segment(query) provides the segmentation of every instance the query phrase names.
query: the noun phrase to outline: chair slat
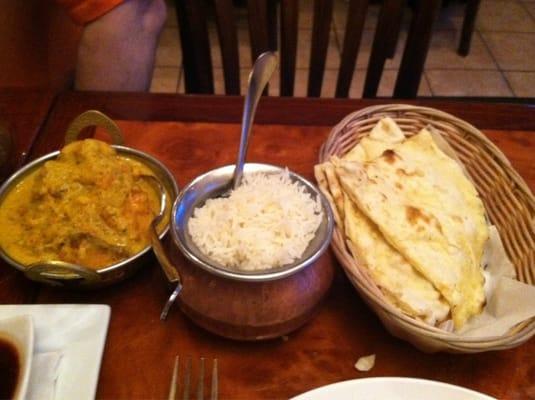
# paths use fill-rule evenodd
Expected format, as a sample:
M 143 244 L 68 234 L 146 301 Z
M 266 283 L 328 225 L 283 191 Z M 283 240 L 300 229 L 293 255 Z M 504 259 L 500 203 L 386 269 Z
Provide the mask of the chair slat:
M 211 54 L 205 15 L 205 6 L 204 1 L 194 0 L 175 0 L 177 17 L 179 25 L 183 57 L 186 93 L 199 93 L 214 94 Z
M 293 96 L 294 91 L 295 73 L 297 45 L 298 9 L 298 0 L 282 0 L 280 9 L 281 19 L 281 48 L 280 57 L 281 61 L 280 66 L 280 96 Z
M 307 93 L 308 97 L 320 97 L 329 40 L 329 36 L 332 18 L 333 4 L 333 0 L 314 0 L 314 8 L 313 27 L 311 48 L 309 69 L 308 86 Z
M 252 59 L 254 61 L 262 53 L 269 50 L 269 43 L 267 23 L 267 5 L 266 0 L 247 0 L 249 27 L 251 45 Z
M 268 41 L 268 46 L 269 50 L 273 51 L 277 51 L 278 47 L 278 18 L 277 12 L 278 0 L 267 0 L 267 19 Z
M 458 52 L 459 55 L 466 56 L 468 55 L 470 49 L 471 41 L 475 26 L 475 22 L 480 5 L 481 0 L 468 0 L 466 6 L 465 15 L 462 27 L 461 37 Z
M 387 39 L 387 58 L 393 58 L 395 55 L 403 20 L 405 1 L 402 1 L 399 6 L 399 11 L 395 11 L 391 20 L 389 28 L 389 36 Z
M 394 97 L 399 98 L 411 98 L 416 97 L 431 39 L 433 25 L 438 13 L 441 4 L 441 0 L 418 0 L 411 23 L 403 56 L 398 74 L 394 91 Z
M 335 97 L 348 97 L 350 86 L 353 76 L 357 57 L 360 44 L 369 1 L 367 0 L 350 0 L 349 8 L 347 16 L 340 67 L 338 75 Z
M 268 18 L 268 14 L 267 1 L 273 1 L 271 0 L 247 0 L 248 15 L 250 38 L 252 59 L 253 63 L 258 57 L 262 53 L 269 50 Z M 263 95 L 268 95 L 268 86 L 263 90 Z
M 299 0 L 244 0 L 247 5 L 252 60 L 256 59 L 261 53 L 278 48 L 279 21 L 276 8 L 280 5 L 280 92 L 282 96 L 293 96 L 296 70 Z M 175 0 L 182 44 L 186 93 L 214 93 L 212 64 L 206 18 L 206 0 Z M 441 0 L 415 0 L 415 8 L 394 92 L 394 97 L 406 98 L 416 96 L 431 38 L 432 26 L 438 12 Z M 394 53 L 406 0 L 383 0 L 368 67 L 363 96 L 372 98 L 376 95 L 387 57 L 391 57 Z M 328 51 L 333 9 L 333 0 L 314 0 L 312 38 L 311 42 L 307 96 L 320 97 Z M 239 48 L 234 13 L 233 0 L 213 0 L 224 71 L 226 94 L 238 94 L 240 90 Z M 369 0 L 350 0 L 340 66 L 335 93 L 336 97 L 347 97 L 353 76 L 365 21 Z
M 217 27 L 223 66 L 225 85 L 225 94 L 240 95 L 240 76 L 239 59 L 238 44 L 234 14 L 234 10 L 232 0 L 214 0 L 216 21 Z
M 396 22 L 401 19 L 401 15 L 405 4 L 405 0 L 385 0 L 381 7 L 371 51 L 365 81 L 363 93 L 363 98 L 371 98 L 376 97 L 377 91 L 379 86 L 385 63 L 391 49 L 388 45 L 394 36 L 397 38 L 397 32 L 394 31 L 400 29 Z

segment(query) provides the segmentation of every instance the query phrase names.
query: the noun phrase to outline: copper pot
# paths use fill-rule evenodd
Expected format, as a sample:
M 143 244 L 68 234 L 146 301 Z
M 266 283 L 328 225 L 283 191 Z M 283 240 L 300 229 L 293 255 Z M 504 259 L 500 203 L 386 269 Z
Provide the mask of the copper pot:
M 170 282 L 178 284 L 173 296 L 178 296 L 180 309 L 198 325 L 216 334 L 234 339 L 247 340 L 260 340 L 282 336 L 298 328 L 310 319 L 330 287 L 333 277 L 333 266 L 322 255 L 329 244 L 333 227 L 333 219 L 329 204 L 323 195 L 316 187 L 299 175 L 290 172 L 290 178 L 302 184 L 311 196 L 320 200 L 323 211 L 323 219 L 313 239 L 301 258 L 280 268 L 251 272 L 240 272 L 228 269 L 207 258 L 194 244 L 187 230 L 187 223 L 195 208 L 203 204 L 206 199 L 215 197 L 227 188 L 235 166 L 231 165 L 213 170 L 197 178 L 183 189 L 174 203 L 171 220 L 171 233 L 175 245 L 188 261 L 175 263 L 175 269 L 163 252 L 161 245 L 154 246 L 156 254 Z M 245 173 L 255 172 L 274 173 L 282 171 L 280 167 L 264 164 L 245 164 Z

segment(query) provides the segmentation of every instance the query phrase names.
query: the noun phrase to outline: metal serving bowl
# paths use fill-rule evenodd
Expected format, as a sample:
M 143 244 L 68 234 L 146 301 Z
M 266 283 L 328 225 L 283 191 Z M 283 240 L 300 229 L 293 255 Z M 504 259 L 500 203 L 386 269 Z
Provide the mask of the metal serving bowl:
M 315 199 L 319 197 L 322 204 L 324 217 L 314 237 L 301 257 L 293 263 L 276 268 L 254 271 L 237 271 L 218 264 L 204 255 L 200 249 L 196 246 L 188 232 L 187 225 L 195 209 L 202 206 L 207 199 L 216 197 L 228 189 L 228 183 L 232 176 L 235 165 L 229 165 L 208 172 L 198 177 L 182 190 L 173 206 L 172 217 L 172 236 L 176 244 L 188 260 L 209 272 L 220 276 L 236 280 L 260 282 L 279 279 L 296 273 L 316 261 L 329 245 L 333 227 L 332 218 L 329 205 L 326 199 L 315 186 L 302 177 L 292 172 L 289 172 L 290 179 L 304 186 L 307 192 Z M 283 168 L 266 164 L 249 163 L 245 165 L 244 173 L 262 173 L 271 174 L 283 172 Z
M 315 186 L 299 175 L 289 172 L 291 181 L 299 182 L 314 199 L 319 199 L 323 209 L 323 219 L 312 240 L 300 259 L 283 267 L 250 272 L 231 270 L 207 258 L 193 242 L 186 226 L 195 208 L 202 206 L 207 199 L 217 197 L 228 189 L 234 169 L 234 164 L 213 170 L 198 177 L 183 189 L 174 203 L 171 219 L 171 234 L 176 245 L 188 261 L 175 263 L 179 275 L 174 275 L 178 290 L 179 303 L 182 311 L 198 324 L 219 335 L 241 340 L 260 340 L 284 335 L 298 328 L 310 318 L 331 285 L 333 274 L 333 267 L 322 255 L 329 245 L 333 228 L 333 219 L 330 207 L 325 197 Z M 256 172 L 271 174 L 285 170 L 274 165 L 247 163 L 244 168 L 245 174 Z M 170 266 L 169 260 L 162 260 L 161 254 L 155 251 L 164 269 Z M 166 273 L 168 278 L 174 274 Z
M 103 268 L 96 270 L 78 265 L 60 262 L 55 260 L 46 260 L 29 268 L 15 260 L 0 247 L 0 257 L 9 264 L 21 271 L 30 279 L 54 286 L 61 286 L 77 288 L 93 288 L 102 287 L 122 280 L 130 276 L 143 265 L 146 264 L 150 255 L 151 245 L 147 246 L 129 258 Z M 118 144 L 111 145 L 120 156 L 136 160 L 149 167 L 156 177 L 158 190 L 166 192 L 161 197 L 164 204 L 167 196 L 174 200 L 178 193 L 178 187 L 172 174 L 160 161 L 144 152 Z M 109 131 L 115 143 L 122 143 L 122 136 L 117 126 L 107 116 L 95 111 L 91 111 L 83 114 L 73 121 L 66 135 L 66 143 L 76 139 L 77 135 L 84 127 L 97 125 L 105 126 Z M 6 196 L 17 184 L 48 161 L 56 158 L 61 151 L 56 151 L 36 159 L 13 174 L 0 188 L 0 208 Z M 163 227 L 159 224 L 158 235 L 162 239 L 169 229 L 169 221 Z

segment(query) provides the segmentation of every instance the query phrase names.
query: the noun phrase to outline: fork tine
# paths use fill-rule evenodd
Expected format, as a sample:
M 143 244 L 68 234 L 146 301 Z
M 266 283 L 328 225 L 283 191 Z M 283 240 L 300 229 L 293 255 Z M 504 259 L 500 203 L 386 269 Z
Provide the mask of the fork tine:
M 188 400 L 189 398 L 190 385 L 191 365 L 191 357 L 188 357 L 186 368 L 184 374 L 184 381 L 183 396 L 183 400 Z
M 205 358 L 201 356 L 200 361 L 200 368 L 198 381 L 197 392 L 197 400 L 203 400 L 204 394 L 204 366 Z
M 168 400 L 175 400 L 176 398 L 177 384 L 178 377 L 179 363 L 179 357 L 178 354 L 175 358 L 173 371 L 172 376 L 172 378 L 169 391 Z
M 217 400 L 218 398 L 218 360 L 214 358 L 213 363 L 212 373 L 211 382 L 211 392 L 210 399 L 213 400 Z

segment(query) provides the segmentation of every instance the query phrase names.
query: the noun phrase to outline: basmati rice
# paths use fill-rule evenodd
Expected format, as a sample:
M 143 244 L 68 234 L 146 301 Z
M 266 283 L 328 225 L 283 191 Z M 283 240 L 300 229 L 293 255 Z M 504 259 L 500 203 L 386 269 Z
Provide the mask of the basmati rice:
M 322 220 L 322 209 L 319 199 L 313 199 L 303 186 L 296 182 L 291 181 L 288 171 L 278 174 L 268 174 L 258 173 L 245 175 L 242 185 L 232 192 L 228 198 L 208 199 L 203 206 L 195 210 L 188 223 L 188 230 L 194 242 L 207 257 L 228 268 L 249 271 L 274 268 L 289 264 L 300 258 L 313 238 Z

